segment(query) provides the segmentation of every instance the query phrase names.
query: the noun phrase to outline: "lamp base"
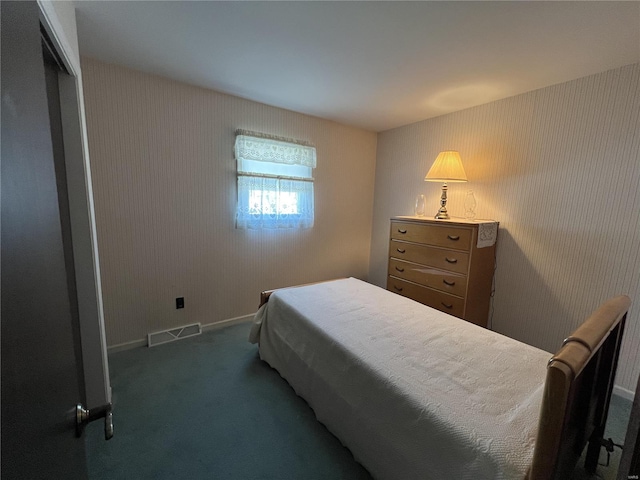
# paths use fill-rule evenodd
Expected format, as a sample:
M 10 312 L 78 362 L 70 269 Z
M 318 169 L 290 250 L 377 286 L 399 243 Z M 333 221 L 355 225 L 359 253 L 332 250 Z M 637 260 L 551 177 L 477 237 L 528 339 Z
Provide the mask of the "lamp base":
M 448 188 L 446 182 L 442 185 L 442 192 L 440 202 L 441 206 L 434 218 L 437 219 L 448 219 L 450 218 L 447 211 L 446 207 L 447 197 L 447 192 Z
M 434 218 L 437 219 L 450 219 L 445 207 L 444 212 L 442 208 L 441 208 L 435 216 Z

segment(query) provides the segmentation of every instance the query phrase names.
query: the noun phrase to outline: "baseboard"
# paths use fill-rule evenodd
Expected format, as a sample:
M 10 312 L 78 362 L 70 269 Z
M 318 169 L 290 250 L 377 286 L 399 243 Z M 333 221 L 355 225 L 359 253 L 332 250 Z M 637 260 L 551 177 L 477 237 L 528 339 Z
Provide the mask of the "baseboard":
M 141 347 L 145 347 L 147 344 L 147 338 L 136 340 L 115 345 L 107 347 L 107 353 L 109 354 Z
M 217 322 L 202 325 L 201 327 L 203 332 L 206 331 L 213 330 L 249 321 L 254 317 L 255 313 L 227 319 Z M 141 339 L 132 341 L 110 346 L 107 349 L 108 354 L 116 353 L 121 351 L 130 350 L 135 348 L 146 347 L 148 343 L 148 339 L 146 337 Z
M 252 314 L 236 317 L 228 319 L 213 323 L 202 325 L 202 330 L 204 331 L 213 330 L 237 324 L 251 321 L 254 317 L 256 313 L 252 313 Z
M 614 385 L 613 390 L 613 394 L 631 401 L 632 402 L 633 402 L 635 397 L 635 393 L 632 391 L 626 389 L 617 385 Z

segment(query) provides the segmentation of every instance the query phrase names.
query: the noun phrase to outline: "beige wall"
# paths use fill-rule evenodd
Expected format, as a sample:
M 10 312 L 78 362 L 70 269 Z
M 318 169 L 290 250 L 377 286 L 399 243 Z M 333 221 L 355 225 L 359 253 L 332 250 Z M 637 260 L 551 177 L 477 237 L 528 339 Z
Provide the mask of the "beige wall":
M 459 149 L 469 180 L 469 184 L 449 184 L 449 214 L 462 217 L 464 195 L 469 188 L 475 192 L 479 217 L 500 220 L 493 318 L 494 330 L 550 351 L 555 351 L 564 337 L 601 302 L 614 294 L 625 293 L 635 300 L 628 323 L 616 384 L 633 391 L 640 369 L 640 63 L 380 133 L 378 139 L 374 212 L 371 251 L 370 282 L 385 285 L 389 226 L 389 217 L 413 213 L 414 196 L 423 192 L 434 214 L 439 206 L 440 185 L 422 180 L 440 150 Z
M 368 279 L 376 149 L 376 134 L 84 58 L 82 62 L 104 298 L 104 308 L 109 346 L 142 340 L 147 333 L 195 322 L 209 324 L 255 312 L 261 290 L 349 275 Z M 314 228 L 300 231 L 248 231 L 235 229 L 236 179 L 233 151 L 234 131 L 239 128 L 310 141 L 317 146 L 318 166 L 314 171 L 316 208 Z M 175 310 L 175 297 L 185 296 L 185 310 Z

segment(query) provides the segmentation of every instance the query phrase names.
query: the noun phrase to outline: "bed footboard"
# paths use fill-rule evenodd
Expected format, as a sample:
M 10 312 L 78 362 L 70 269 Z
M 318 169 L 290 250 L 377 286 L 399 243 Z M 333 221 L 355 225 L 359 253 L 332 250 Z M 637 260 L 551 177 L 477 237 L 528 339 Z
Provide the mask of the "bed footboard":
M 557 480 L 569 478 L 587 442 L 588 446 L 585 468 L 592 474 L 596 469 L 613 387 L 623 332 L 630 299 L 625 296 L 618 296 L 606 302 L 570 336 L 565 340 L 562 347 L 549 361 L 533 461 L 528 478 L 532 480 Z

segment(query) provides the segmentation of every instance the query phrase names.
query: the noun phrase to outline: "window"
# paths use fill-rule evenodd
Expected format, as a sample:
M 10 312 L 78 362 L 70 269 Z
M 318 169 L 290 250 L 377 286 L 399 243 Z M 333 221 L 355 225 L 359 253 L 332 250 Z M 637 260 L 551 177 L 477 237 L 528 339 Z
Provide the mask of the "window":
M 271 138 L 266 138 L 242 134 L 237 134 L 235 145 L 235 154 L 237 162 L 238 198 L 236 221 L 237 228 L 250 229 L 273 228 L 311 228 L 314 223 L 314 196 L 312 170 L 316 165 L 316 152 L 314 147 Z

